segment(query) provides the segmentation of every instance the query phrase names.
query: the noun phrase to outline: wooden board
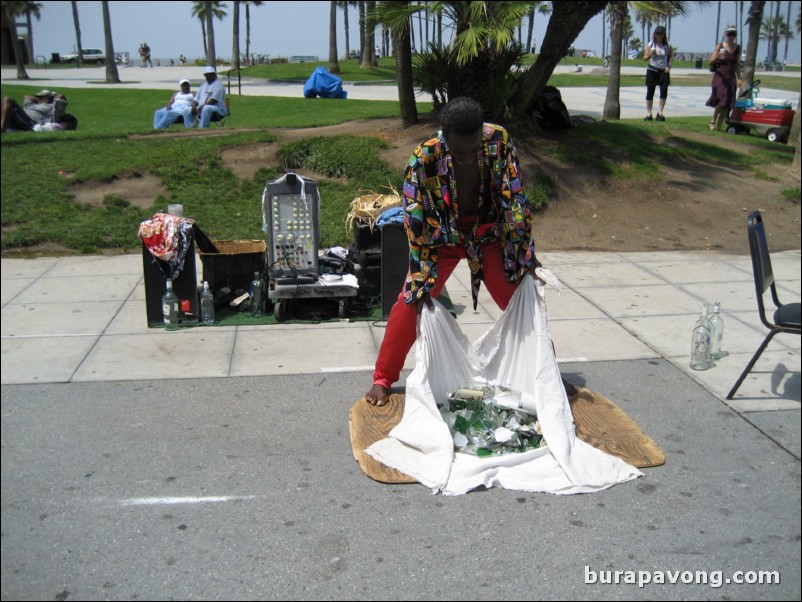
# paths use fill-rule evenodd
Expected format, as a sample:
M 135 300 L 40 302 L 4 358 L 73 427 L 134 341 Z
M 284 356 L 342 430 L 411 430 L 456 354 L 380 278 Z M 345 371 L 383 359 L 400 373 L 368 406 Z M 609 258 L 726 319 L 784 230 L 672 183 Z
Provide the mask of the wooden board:
M 586 443 L 620 458 L 638 468 L 654 467 L 665 463 L 665 457 L 660 447 L 620 408 L 608 399 L 586 388 L 578 387 L 578 396 L 571 406 L 576 428 L 576 436 Z
M 356 402 L 349 412 L 349 428 L 353 454 L 362 471 L 370 477 L 380 482 L 397 484 L 418 482 L 414 478 L 386 466 L 374 459 L 366 453 L 365 449 L 377 441 L 385 438 L 391 429 L 396 426 L 403 416 L 404 402 L 405 395 L 401 394 L 391 394 L 387 404 L 381 407 L 370 404 L 363 398 Z
M 622 410 L 610 400 L 586 388 L 578 387 L 578 396 L 571 406 L 576 426 L 577 437 L 590 445 L 620 458 L 639 469 L 665 464 L 665 457 L 659 446 Z M 365 453 L 365 449 L 375 442 L 386 437 L 389 432 L 403 417 L 404 394 L 392 394 L 387 405 L 380 407 L 374 406 L 361 399 L 349 411 L 349 429 L 354 457 L 364 473 L 375 480 L 385 483 L 415 483 L 415 479 L 382 464 Z

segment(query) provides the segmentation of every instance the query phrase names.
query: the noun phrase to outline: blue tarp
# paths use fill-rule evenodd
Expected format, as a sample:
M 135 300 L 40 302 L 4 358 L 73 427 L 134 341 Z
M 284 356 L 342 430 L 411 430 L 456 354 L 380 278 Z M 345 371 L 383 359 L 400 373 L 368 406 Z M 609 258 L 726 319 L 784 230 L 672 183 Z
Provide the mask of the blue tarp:
M 329 73 L 326 68 L 321 66 L 316 68 L 304 85 L 304 96 L 307 98 L 315 98 L 319 96 L 322 98 L 347 98 L 347 93 L 342 87 L 342 80 L 338 77 Z

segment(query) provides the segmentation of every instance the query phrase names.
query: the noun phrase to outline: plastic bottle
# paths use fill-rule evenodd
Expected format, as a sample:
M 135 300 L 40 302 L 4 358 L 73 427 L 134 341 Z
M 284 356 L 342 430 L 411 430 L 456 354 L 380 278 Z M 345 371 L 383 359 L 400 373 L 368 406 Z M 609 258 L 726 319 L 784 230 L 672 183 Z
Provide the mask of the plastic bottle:
M 710 356 L 711 360 L 717 360 L 721 358 L 721 349 L 723 338 L 724 326 L 724 322 L 720 312 L 720 302 L 714 302 L 713 313 L 709 320 L 711 328 L 711 335 Z
M 167 279 L 166 282 L 166 291 L 162 298 L 162 308 L 164 317 L 165 327 L 166 330 L 177 330 L 179 327 L 179 301 L 173 290 L 173 285 L 172 280 Z
M 701 314 L 694 327 L 692 334 L 692 343 L 691 350 L 690 367 L 695 370 L 707 370 L 710 366 L 710 345 L 711 337 L 710 324 L 708 318 L 708 305 L 704 304 Z
M 209 288 L 208 282 L 204 281 L 200 299 L 201 311 L 201 319 L 203 324 L 214 324 L 215 318 L 214 297 Z
M 254 274 L 254 279 L 251 285 L 251 313 L 252 317 L 259 317 L 263 315 L 264 311 L 264 305 L 265 287 L 264 282 L 261 277 L 260 272 L 256 271 Z

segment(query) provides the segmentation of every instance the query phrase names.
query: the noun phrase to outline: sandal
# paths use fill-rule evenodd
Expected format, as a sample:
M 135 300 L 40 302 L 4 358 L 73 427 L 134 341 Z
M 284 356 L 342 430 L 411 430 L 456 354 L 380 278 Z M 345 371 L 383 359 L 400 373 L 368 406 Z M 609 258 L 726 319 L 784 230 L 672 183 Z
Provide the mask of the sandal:
M 709 124 L 709 129 L 710 131 L 714 131 L 716 129 L 714 121 L 710 121 Z

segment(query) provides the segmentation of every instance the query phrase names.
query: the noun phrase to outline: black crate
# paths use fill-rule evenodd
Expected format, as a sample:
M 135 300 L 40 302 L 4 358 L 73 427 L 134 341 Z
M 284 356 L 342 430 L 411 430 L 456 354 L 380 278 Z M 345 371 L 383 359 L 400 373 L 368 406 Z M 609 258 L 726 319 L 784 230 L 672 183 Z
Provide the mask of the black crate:
M 267 250 L 266 243 L 262 240 L 216 240 L 212 242 L 217 252 L 199 252 L 203 267 L 203 280 L 208 282 L 211 290 L 215 292 L 228 287 L 231 291 L 248 290 L 254 276 L 254 271 L 264 275 L 266 267 Z

